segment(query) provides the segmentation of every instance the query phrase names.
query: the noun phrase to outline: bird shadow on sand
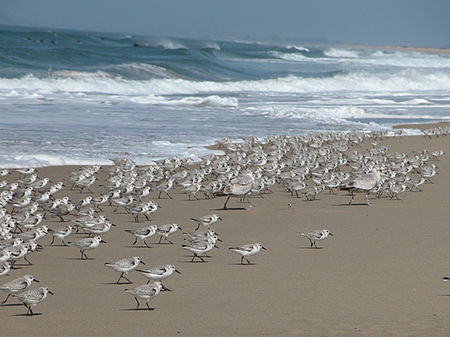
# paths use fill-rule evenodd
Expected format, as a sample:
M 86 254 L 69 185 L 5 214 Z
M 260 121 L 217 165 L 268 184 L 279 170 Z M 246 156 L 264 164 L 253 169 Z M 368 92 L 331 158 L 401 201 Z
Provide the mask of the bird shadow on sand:
M 130 245 L 128 246 L 124 246 L 127 248 L 131 248 L 146 249 L 153 248 L 152 246 L 146 247 L 148 246 L 142 245 L 137 246 L 139 245 L 132 246 L 134 245 Z
M 349 207 L 354 206 L 371 206 L 369 205 L 365 202 L 358 202 L 356 203 L 351 203 L 353 204 L 346 203 L 336 204 L 333 206 L 345 206 Z
M 254 266 L 257 264 L 255 263 L 249 263 L 251 264 L 245 263 L 244 264 L 238 263 L 230 263 L 226 265 L 235 266 Z
M 217 211 L 230 211 L 247 210 L 247 208 L 241 207 L 228 207 L 227 209 L 221 208 L 214 208 L 210 210 Z
M 323 249 L 323 247 L 316 247 L 318 248 L 314 247 L 307 246 L 303 246 L 301 247 L 296 247 L 297 249 L 308 250 L 316 250 Z
M 120 311 L 154 311 L 155 309 L 156 308 L 152 308 L 148 309 L 147 307 L 142 307 L 144 308 L 132 308 L 124 309 L 120 309 Z
M 29 315 L 26 313 L 22 313 L 24 314 L 18 314 L 12 315 L 10 316 L 17 317 L 28 317 L 39 316 L 43 314 L 41 313 L 33 313 L 33 315 Z
M 95 260 L 95 258 L 82 258 L 84 259 L 72 257 L 68 257 L 64 259 L 69 260 L 73 260 L 84 261 L 91 260 Z
M 98 284 L 111 285 L 126 285 L 133 284 L 133 282 L 118 282 L 120 283 L 114 282 L 102 282 Z
M 1 304 L 0 307 L 6 307 L 19 306 L 23 306 L 23 304 L 21 303 L 7 303 L 9 304 L 4 303 L 6 304 Z

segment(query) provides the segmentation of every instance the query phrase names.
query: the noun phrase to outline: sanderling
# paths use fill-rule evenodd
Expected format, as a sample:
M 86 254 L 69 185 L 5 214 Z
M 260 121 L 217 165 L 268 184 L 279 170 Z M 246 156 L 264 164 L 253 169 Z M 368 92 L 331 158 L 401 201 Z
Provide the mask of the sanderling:
M 53 237 L 51 242 L 50 245 L 53 245 L 55 237 L 57 237 L 61 239 L 64 246 L 68 246 L 67 245 L 64 241 L 64 237 L 65 238 L 71 234 L 72 234 L 73 230 L 73 228 L 71 225 L 67 225 L 67 226 L 60 228 L 53 232 Z
M 134 296 L 137 303 L 137 308 L 139 308 L 139 302 L 137 298 L 145 299 L 148 310 L 152 310 L 153 309 L 149 307 L 149 300 L 160 293 L 160 291 L 172 291 L 164 286 L 160 281 L 156 281 L 151 283 L 133 288 L 127 289 L 125 289 L 126 292 Z
M 156 185 L 156 189 L 160 191 L 158 196 L 158 200 L 161 196 L 161 193 L 164 192 L 165 192 L 170 199 L 172 199 L 168 192 L 172 187 L 173 185 L 174 179 L 168 179 L 167 182 L 162 183 L 157 186 Z
M 98 247 L 100 243 L 107 243 L 99 236 L 95 236 L 97 237 L 89 238 L 84 238 L 77 241 L 72 242 L 68 242 L 69 245 L 76 246 L 80 249 L 81 257 L 82 260 L 84 255 L 85 259 L 88 259 L 87 255 L 83 252 L 86 250 L 94 249 L 94 248 Z
M 371 172 L 363 175 L 359 176 L 351 182 L 341 186 L 341 190 L 347 190 L 352 193 L 352 197 L 349 203 L 350 206 L 354 198 L 354 192 L 362 191 L 366 192 L 366 197 L 367 205 L 371 206 L 370 205 L 368 197 L 368 192 L 377 186 L 381 180 L 381 175 L 375 167 Z
M 318 248 L 316 245 L 316 241 L 318 241 L 326 239 L 329 235 L 333 236 L 333 235 L 330 231 L 326 229 L 321 229 L 323 230 L 314 230 L 310 232 L 298 232 L 303 236 L 304 236 L 308 238 L 311 244 L 310 248 L 311 247 L 315 246 L 314 247 Z
M 179 225 L 175 224 L 167 224 L 165 225 L 157 226 L 156 234 L 160 235 L 160 239 L 159 242 L 160 244 L 163 237 L 164 237 L 166 241 L 167 241 L 172 244 L 174 244 L 168 238 L 171 234 L 175 233 L 178 229 L 182 229 Z
M 129 279 L 124 276 L 123 275 L 123 274 L 127 274 L 134 269 L 141 263 L 145 265 L 145 263 L 139 258 L 141 257 L 132 257 L 128 258 L 125 258 L 117 261 L 113 263 L 105 263 L 106 266 L 122 274 L 120 276 L 116 283 L 119 284 L 120 279 L 123 278 L 129 282 L 130 283 L 132 283 Z
M 12 294 L 13 297 L 17 297 L 26 306 L 28 310 L 26 314 L 29 315 L 33 315 L 32 306 L 34 306 L 42 301 L 46 298 L 48 293 L 55 295 L 46 287 L 40 287 L 38 288 L 29 290 L 24 292 L 20 294 Z
M 175 267 L 174 265 L 167 264 L 167 265 L 152 267 L 148 269 L 144 270 L 135 269 L 150 280 L 147 281 L 149 282 L 153 279 L 162 279 L 168 277 L 174 273 L 172 272 L 176 272 L 180 274 L 181 274 Z
M 200 226 L 201 225 L 202 225 L 209 228 L 210 226 L 218 220 L 223 220 L 220 216 L 216 214 L 211 214 L 213 215 L 209 215 L 203 216 L 199 218 L 192 218 L 190 219 L 198 223 L 198 225 L 196 229 L 194 230 L 198 230 Z
M 189 245 L 182 245 L 183 248 L 190 251 L 194 254 L 192 258 L 191 262 L 194 262 L 195 257 L 196 257 L 200 258 L 204 263 L 205 261 L 201 255 L 206 253 L 216 246 L 209 240 L 207 241 L 199 241 L 192 243 Z M 207 255 L 204 256 L 208 257 Z
M 135 236 L 135 240 L 132 245 L 136 244 L 138 238 L 142 240 L 147 247 L 149 248 L 151 247 L 147 245 L 146 239 L 152 236 L 156 233 L 157 229 L 157 225 L 152 225 L 150 226 L 141 228 L 133 230 L 124 230 L 129 233 L 130 233 Z
M 31 275 L 28 274 L 16 279 L 15 279 L 0 286 L 0 290 L 4 290 L 8 292 L 8 294 L 6 298 L 1 304 L 5 304 L 10 296 L 14 293 L 25 290 L 26 289 L 30 286 L 33 281 L 38 282 L 40 282 Z
M 252 244 L 247 244 L 242 246 L 236 247 L 230 247 L 229 249 L 238 254 L 242 256 L 241 257 L 240 264 L 243 264 L 244 257 L 246 259 L 248 264 L 251 264 L 247 257 L 247 256 L 251 256 L 257 253 L 262 249 L 266 250 L 266 248 L 262 246 L 263 245 L 259 243 L 256 243 Z
M 224 187 L 222 192 L 215 194 L 219 196 L 223 195 L 227 195 L 227 198 L 222 209 L 227 210 L 227 204 L 231 196 L 243 198 L 250 192 L 253 186 L 254 179 L 251 174 L 241 174 L 232 180 L 229 184 Z

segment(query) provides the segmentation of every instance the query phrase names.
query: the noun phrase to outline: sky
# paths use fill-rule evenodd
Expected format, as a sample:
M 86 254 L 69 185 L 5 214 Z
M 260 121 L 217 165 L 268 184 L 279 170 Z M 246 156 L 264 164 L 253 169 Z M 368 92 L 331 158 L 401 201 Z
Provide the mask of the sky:
M 294 39 L 298 40 L 321 39 L 331 43 L 436 47 L 450 47 L 450 0 L 271 0 L 81 0 L 0 0 L 0 24 L 52 28 L 62 28 L 106 32 L 217 39 Z

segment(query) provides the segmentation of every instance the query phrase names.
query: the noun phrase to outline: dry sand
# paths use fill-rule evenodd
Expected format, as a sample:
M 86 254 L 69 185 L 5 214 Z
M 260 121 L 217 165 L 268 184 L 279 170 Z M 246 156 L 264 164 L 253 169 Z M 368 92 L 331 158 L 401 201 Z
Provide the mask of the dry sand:
M 449 137 L 395 137 L 381 142 L 390 146 L 390 151 L 444 150 L 446 154 L 437 162 L 440 174 L 433 178 L 433 184 L 422 185 L 422 192 L 408 192 L 401 195 L 402 200 L 384 198 L 373 200 L 373 207 L 357 203 L 365 196 L 357 196 L 356 205 L 348 206 L 349 198 L 342 190 L 335 196 L 322 193 L 319 200 L 310 202 L 292 197 L 279 186 L 262 198 L 251 198 L 251 207 L 231 198 L 229 211 L 220 210 L 225 198 L 189 202 L 186 194 L 174 193 L 174 200 L 165 199 L 157 200 L 162 206 L 149 221 L 135 223 L 129 214 L 113 214 L 113 207 L 105 207 L 104 212 L 117 226 L 102 237 L 109 243 L 87 253 L 91 260 L 79 261 L 79 252 L 75 247 L 48 246 L 52 236 L 42 238 L 43 250 L 30 256 L 33 266 L 23 265 L 0 278 L 1 284 L 29 272 L 55 293 L 33 309 L 39 315 L 25 317 L 26 308 L 13 299 L 8 306 L 0 306 L 1 336 L 450 336 L 450 284 L 441 281 L 443 276 L 450 274 L 449 222 L 450 142 Z M 191 253 L 181 248 L 184 236 L 178 232 L 171 237 L 175 244 L 155 244 L 157 237 L 150 239 L 152 248 L 132 247 L 133 237 L 123 231 L 151 224 L 177 223 L 186 231 L 193 231 L 196 225 L 189 218 L 208 214 L 217 212 L 224 220 L 212 225 L 223 240 L 218 249 L 213 249 L 207 263 L 190 263 Z M 131 256 L 140 256 L 147 266 L 172 263 L 181 271 L 182 275 L 174 274 L 163 282 L 173 292 L 163 292 L 150 301 L 155 310 L 135 310 L 135 301 L 124 289 L 145 283 L 146 279 L 135 271 L 128 275 L 134 285 L 114 284 L 119 274 L 105 267 L 104 263 Z M 252 257 L 253 265 L 239 265 L 239 257 L 226 247 L 261 241 L 267 249 Z M 335 236 L 319 243 L 320 249 L 310 249 L 308 240 L 299 236 L 298 231 L 328 228 Z M 54 181 L 68 177 L 75 167 L 50 167 L 38 169 L 39 177 L 49 177 Z M 69 196 L 74 202 L 90 194 L 65 189 L 57 196 Z M 53 217 L 44 223 L 54 228 L 65 225 Z M 95 186 L 94 195 L 104 191 L 102 187 Z M 76 234 L 70 240 L 83 235 Z M 18 178 L 14 174 L 9 180 Z

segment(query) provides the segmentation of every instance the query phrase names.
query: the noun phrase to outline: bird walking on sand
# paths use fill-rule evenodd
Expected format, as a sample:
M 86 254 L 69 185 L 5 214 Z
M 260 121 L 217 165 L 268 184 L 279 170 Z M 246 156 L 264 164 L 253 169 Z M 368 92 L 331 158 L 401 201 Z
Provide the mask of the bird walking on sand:
M 129 258 L 125 258 L 117 261 L 113 263 L 105 263 L 106 266 L 116 271 L 121 273 L 119 278 L 116 283 L 119 284 L 120 279 L 123 278 L 129 282 L 129 283 L 133 283 L 128 279 L 124 275 L 138 267 L 139 263 L 146 264 L 139 258 L 141 257 L 131 257 Z
M 171 290 L 167 288 L 159 281 L 156 281 L 151 283 L 133 288 L 127 289 L 125 289 L 126 292 L 130 294 L 135 298 L 137 305 L 136 309 L 139 308 L 140 304 L 139 305 L 138 297 L 142 299 L 145 299 L 148 310 L 153 310 L 153 309 L 149 307 L 149 300 L 154 297 L 160 293 L 160 291 L 171 291 Z
M 261 243 L 255 243 L 253 244 L 247 244 L 242 246 L 236 247 L 230 247 L 229 249 L 238 254 L 242 256 L 241 257 L 240 264 L 243 264 L 243 260 L 246 259 L 248 264 L 253 264 L 248 260 L 247 256 L 251 256 L 256 254 L 257 253 L 262 249 L 267 250 Z
M 33 315 L 32 307 L 43 301 L 47 296 L 49 294 L 55 295 L 46 287 L 40 287 L 38 288 L 29 290 L 24 292 L 20 294 L 12 294 L 12 296 L 17 298 L 26 306 L 28 310 L 26 314 L 27 315 Z
M 31 285 L 33 281 L 38 282 L 40 282 L 31 275 L 27 274 L 19 278 L 17 278 L 11 281 L 0 286 L 0 290 L 4 290 L 9 292 L 5 300 L 1 302 L 1 304 L 5 304 L 11 295 L 17 293 L 26 289 Z
M 222 221 L 223 220 L 220 216 L 216 214 L 211 214 L 213 215 L 209 215 L 203 216 L 199 218 L 192 218 L 190 219 L 198 223 L 198 225 L 196 229 L 194 230 L 198 230 L 201 224 L 202 225 L 209 228 L 210 228 L 210 224 L 211 225 L 217 221 L 220 220 Z
M 174 244 L 168 238 L 171 234 L 175 233 L 178 229 L 182 229 L 179 225 L 175 224 L 167 224 L 165 225 L 157 226 L 156 234 L 160 235 L 160 239 L 159 242 L 160 244 L 163 237 L 164 237 L 166 241 L 167 241 L 171 244 Z
M 150 226 L 141 228 L 133 230 L 124 230 L 134 236 L 135 236 L 135 240 L 132 245 L 134 246 L 137 242 L 138 238 L 142 240 L 146 246 L 146 247 L 150 248 L 151 247 L 147 244 L 146 239 L 152 236 L 157 233 L 156 232 L 158 227 L 156 225 L 152 225 Z
M 318 241 L 326 239 L 329 235 L 334 236 L 330 231 L 326 229 L 321 229 L 323 230 L 314 230 L 310 232 L 300 232 L 300 235 L 305 236 L 310 241 L 311 245 L 311 249 L 314 245 L 315 248 L 318 248 L 316 244 L 316 241 Z
M 218 196 L 226 195 L 227 197 L 223 207 L 224 210 L 227 210 L 227 204 L 229 200 L 232 196 L 235 197 L 244 198 L 250 193 L 253 186 L 254 179 L 251 174 L 241 174 L 235 178 L 228 184 L 224 187 L 222 191 L 215 194 Z
M 191 261 L 192 263 L 196 257 L 201 259 L 202 262 L 206 262 L 205 261 L 201 255 L 206 254 L 203 256 L 209 257 L 206 253 L 216 246 L 215 245 L 215 244 L 209 240 L 205 241 L 200 241 L 194 242 L 189 245 L 182 245 L 182 249 L 183 248 L 190 251 L 194 254 Z
M 174 265 L 167 264 L 167 265 L 153 267 L 143 270 L 136 269 L 136 271 L 140 272 L 142 275 L 149 279 L 147 283 L 148 283 L 152 280 L 158 280 L 169 277 L 171 275 L 175 272 L 181 275 L 180 271 L 178 271 Z
M 88 259 L 87 255 L 83 251 L 88 250 L 94 249 L 98 247 L 100 243 L 107 243 L 99 236 L 95 236 L 97 237 L 89 238 L 84 238 L 77 241 L 71 242 L 69 242 L 69 245 L 75 246 L 79 248 L 80 249 L 81 257 L 80 259 L 84 259 L 82 258 Z
M 381 179 L 381 175 L 375 167 L 370 173 L 364 174 L 358 177 L 349 183 L 341 186 L 341 190 L 347 190 L 351 192 L 351 199 L 348 205 L 351 205 L 354 198 L 354 192 L 366 192 L 366 197 L 367 205 L 370 206 L 368 197 L 369 191 L 376 187 L 380 183 Z

